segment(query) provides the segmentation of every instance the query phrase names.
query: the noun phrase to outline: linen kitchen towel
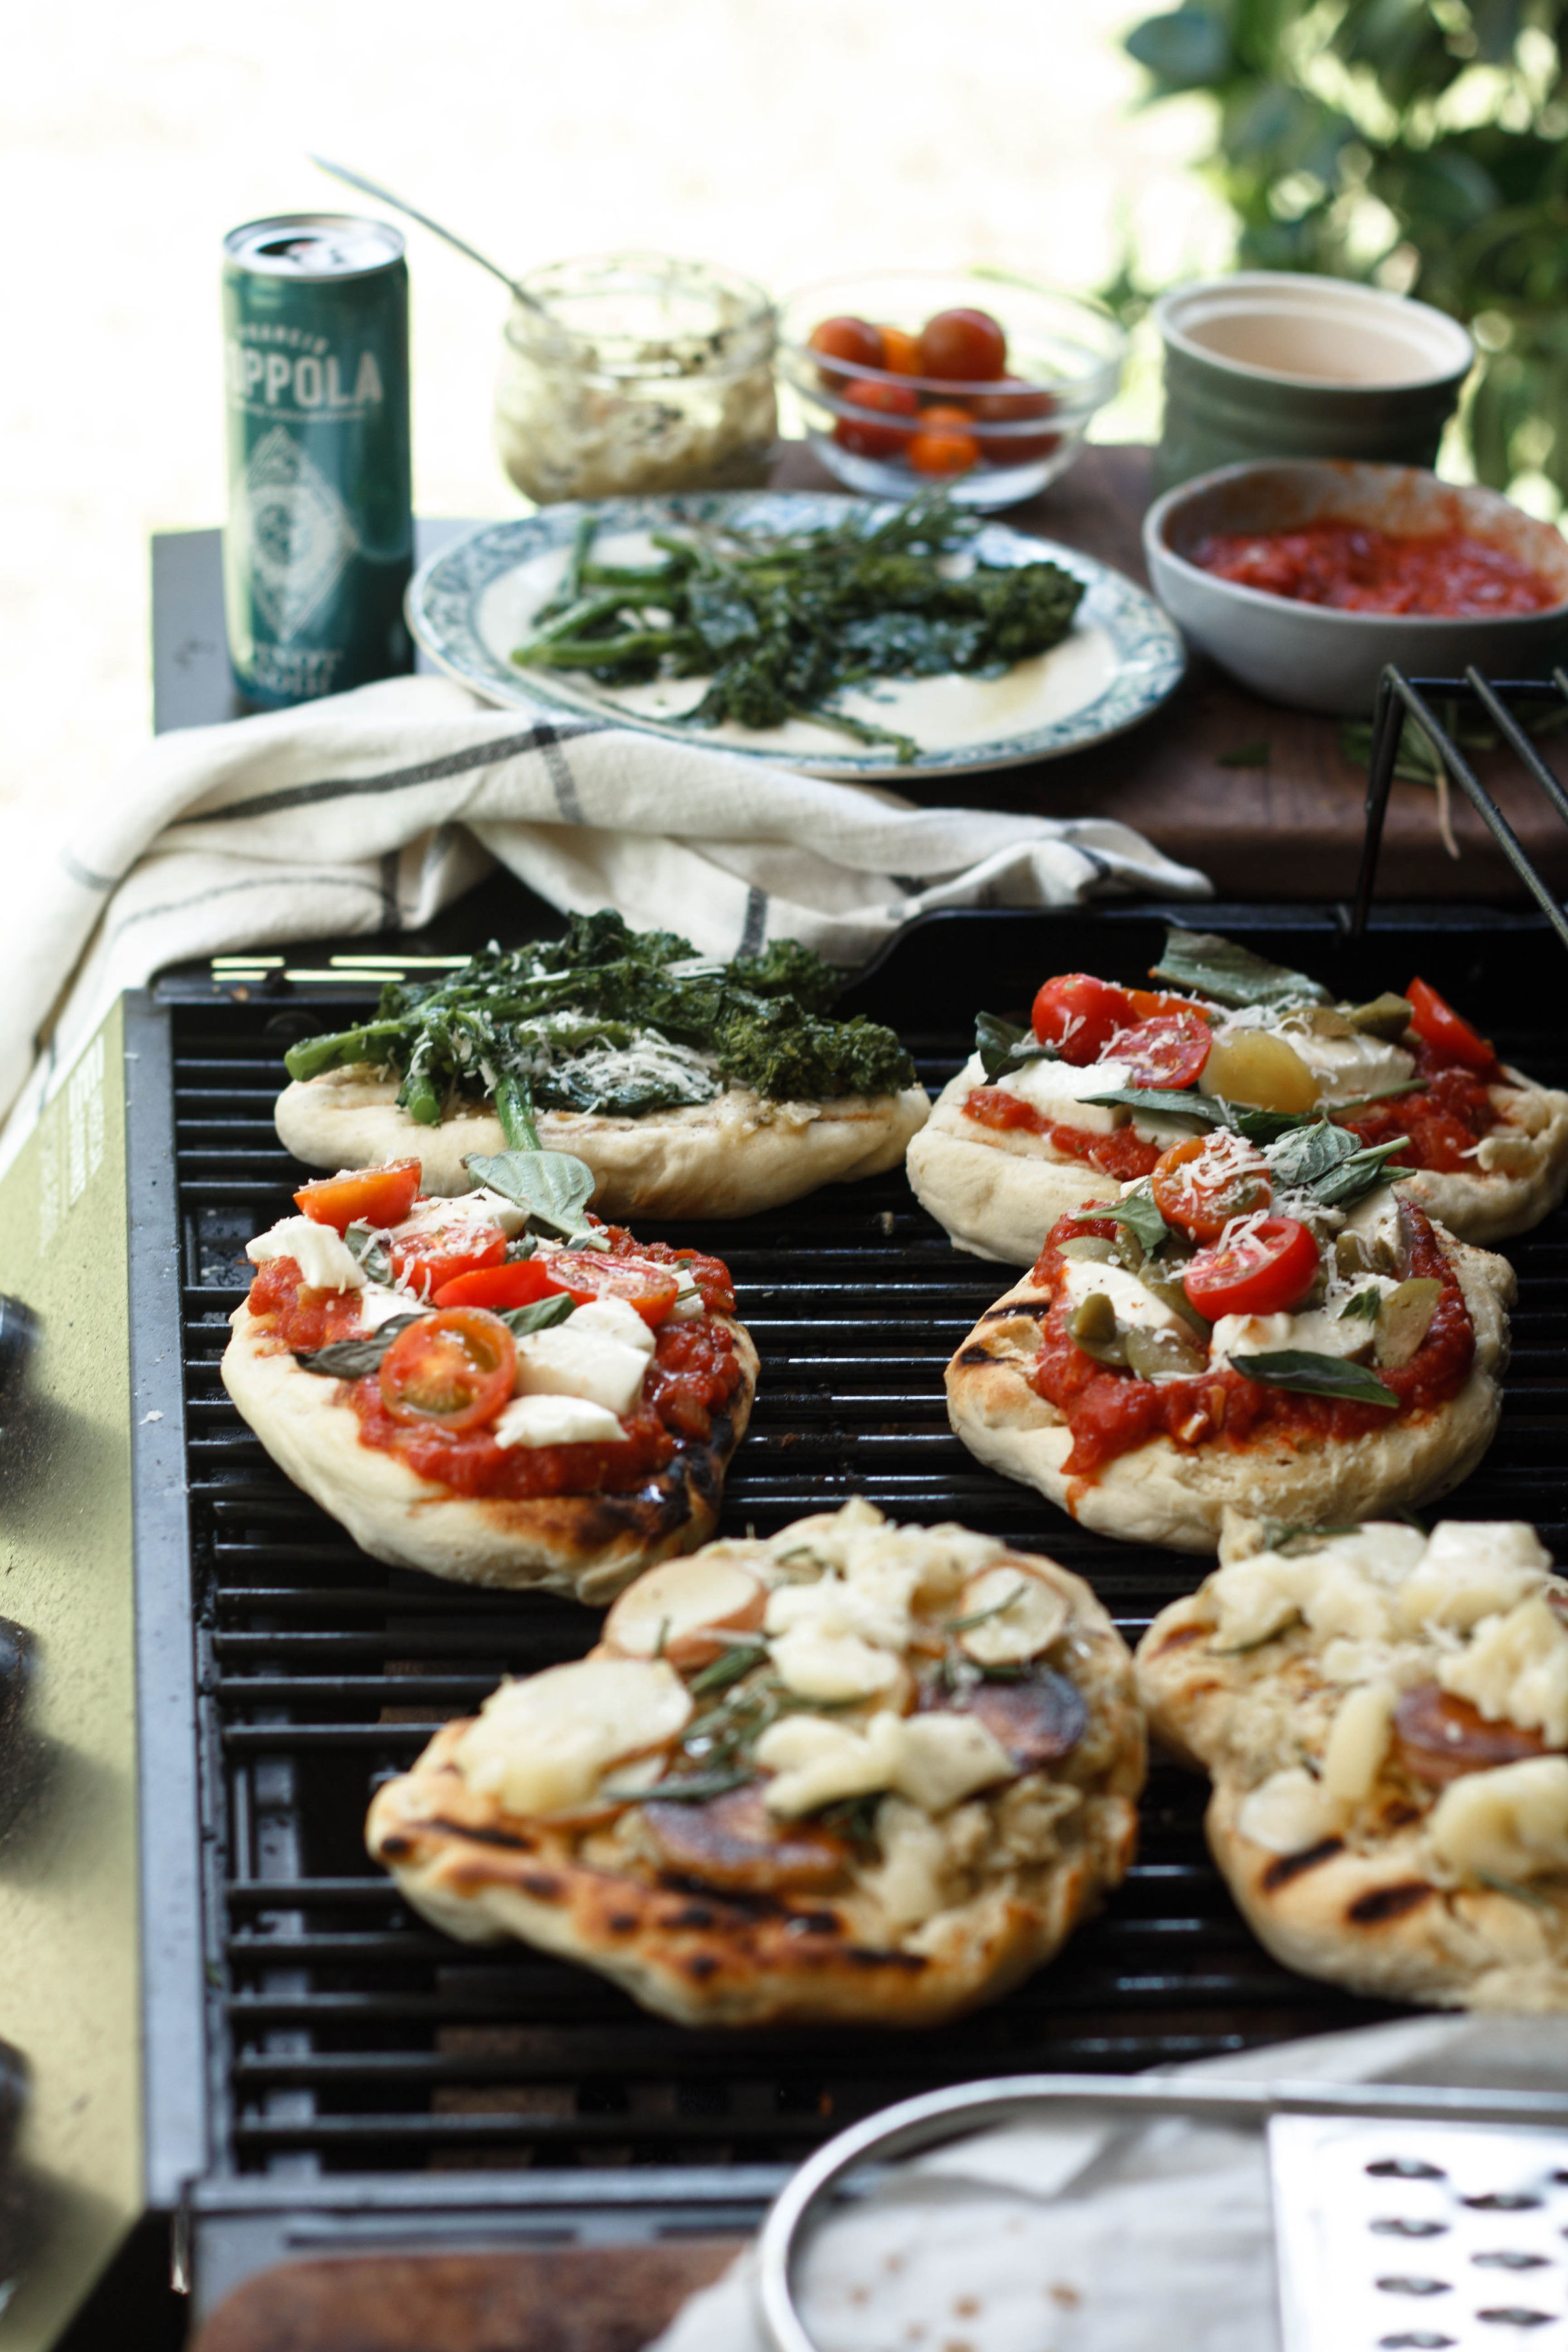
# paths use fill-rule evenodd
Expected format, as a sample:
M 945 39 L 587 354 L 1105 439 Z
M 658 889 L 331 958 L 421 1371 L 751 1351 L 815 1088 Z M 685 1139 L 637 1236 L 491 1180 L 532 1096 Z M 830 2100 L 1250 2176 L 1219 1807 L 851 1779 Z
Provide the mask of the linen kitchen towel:
M 635 926 L 679 929 L 703 952 L 730 956 L 783 935 L 802 940 L 838 964 L 858 964 L 924 908 L 964 905 L 1053 906 L 1116 892 L 1204 898 L 1211 886 L 1122 824 L 1091 816 L 1062 821 L 984 810 L 918 807 L 889 790 L 828 781 L 602 723 L 494 710 L 444 677 L 393 679 L 276 713 L 162 736 L 100 792 L 61 813 L 16 808 L 0 822 L 14 916 L 0 936 L 0 1117 L 15 1106 L 0 1158 L 7 1155 L 119 992 L 174 961 L 334 934 L 382 934 L 421 925 L 498 861 L 567 912 L 615 906 Z

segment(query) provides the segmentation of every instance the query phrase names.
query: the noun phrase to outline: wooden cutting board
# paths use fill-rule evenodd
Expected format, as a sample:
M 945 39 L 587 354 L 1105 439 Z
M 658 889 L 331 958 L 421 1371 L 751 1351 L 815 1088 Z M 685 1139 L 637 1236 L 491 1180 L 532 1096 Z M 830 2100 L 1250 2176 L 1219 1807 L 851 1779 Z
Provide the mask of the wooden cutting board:
M 1205 870 L 1220 897 L 1256 899 L 1344 899 L 1353 889 L 1363 831 L 1364 772 L 1342 755 L 1339 722 L 1268 705 L 1233 685 L 1211 663 L 1195 657 L 1184 682 L 1163 709 L 1131 732 L 1093 750 L 1005 772 L 899 787 L 921 801 L 1024 809 L 1045 815 L 1104 814 L 1134 825 L 1171 856 Z M 1150 450 L 1091 445 L 1057 485 L 1002 518 L 1014 528 L 1081 548 L 1148 586 L 1139 528 L 1150 497 Z M 1477 815 L 1455 794 L 1453 829 L 1460 857 L 1451 858 L 1441 837 L 1435 793 L 1421 785 L 1395 782 L 1380 864 L 1379 897 L 1409 898 L 1518 898 L 1525 896 Z M 1568 831 L 1509 761 L 1483 756 L 1477 767 L 1532 857 L 1556 889 L 1568 888 Z M 775 487 L 837 488 L 804 443 L 782 444 Z M 1568 737 L 1556 737 L 1546 755 L 1555 772 L 1568 776 Z M 1261 753 L 1259 764 L 1225 765 L 1226 755 Z

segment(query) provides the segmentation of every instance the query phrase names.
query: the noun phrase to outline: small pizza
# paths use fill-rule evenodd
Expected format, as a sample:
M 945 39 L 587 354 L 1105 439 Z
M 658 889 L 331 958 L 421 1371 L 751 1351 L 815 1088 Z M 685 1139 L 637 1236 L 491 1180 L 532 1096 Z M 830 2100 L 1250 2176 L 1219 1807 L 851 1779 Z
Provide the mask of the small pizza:
M 952 1426 L 980 1460 L 1039 1489 L 1086 1526 L 1110 1535 L 1198 1552 L 1214 1549 L 1225 1505 L 1244 1503 L 1285 1523 L 1333 1524 L 1415 1505 L 1447 1492 L 1475 1467 L 1497 1427 L 1515 1277 L 1503 1259 L 1458 1242 L 1383 1176 L 1388 1147 L 1363 1147 L 1351 1131 L 1324 1120 L 1258 1147 L 1228 1130 L 1186 1142 L 1163 1157 L 1152 1177 L 1058 1220 L 1031 1273 L 984 1315 L 947 1368 Z
M 954 1526 L 900 1528 L 858 1499 L 763 1539 L 725 1540 L 652 1570 L 621 1594 L 587 1658 L 501 1685 L 476 1718 L 447 1724 L 409 1772 L 379 1789 L 367 1819 L 368 1849 L 418 1911 L 465 1941 L 520 1939 L 600 1970 L 649 2009 L 687 2024 L 935 2025 L 998 1996 L 1050 1958 L 1130 1866 L 1146 1759 L 1127 1649 L 1087 1584 L 1053 1563 Z
M 1368 1146 L 1399 1142 L 1399 1180 L 1405 1193 L 1460 1239 L 1486 1244 L 1528 1231 L 1561 1202 L 1568 1187 L 1568 1097 L 1499 1064 L 1490 1045 L 1423 980 L 1363 1004 L 1335 1003 L 1318 983 L 1215 936 L 1171 929 L 1152 989 L 1116 986 L 1080 972 L 1048 979 L 1037 994 L 1028 1032 L 983 1013 L 974 1055 L 944 1090 L 908 1150 L 912 1188 L 961 1248 L 1010 1264 L 1032 1261 L 1058 1216 L 1088 1199 L 1113 1199 L 1124 1184 L 1147 1175 L 1173 1146 L 1222 1130 L 1258 1142 L 1325 1117 Z
M 420 1195 L 417 1160 L 310 1183 L 296 1197 L 300 1212 L 252 1240 L 247 1253 L 258 1270 L 221 1363 L 222 1381 L 273 1460 L 376 1559 L 461 1581 L 546 1588 L 603 1603 L 647 1564 L 701 1543 L 716 1525 L 724 1469 L 746 1426 L 759 1368 L 724 1266 L 717 1258 L 648 1244 L 587 1216 L 565 1242 L 541 1231 L 528 1206 L 490 1189 L 453 1200 Z
M 1318 1533 L 1276 1529 L 1237 1514 L 1227 1523 L 1216 1573 L 1155 1619 L 1137 1652 L 1139 1683 L 1154 1734 L 1181 1759 L 1212 1775 L 1207 1840 L 1236 1900 L 1263 1944 L 1286 1965 L 1363 1992 L 1442 2006 L 1543 2011 L 1568 2010 L 1568 1584 L 1528 1524 L 1440 1522 L 1428 1537 L 1407 1522 Z
M 829 1017 L 845 976 L 788 940 L 729 962 L 700 957 L 675 933 L 631 931 L 613 911 L 572 919 L 565 939 L 502 951 L 492 946 L 438 980 L 387 985 L 375 1019 L 346 1033 L 300 1041 L 285 1056 L 291 1081 L 276 1106 L 279 1138 L 306 1165 L 329 1169 L 417 1156 L 427 1193 L 458 1196 L 475 1182 L 467 1162 L 519 1143 L 519 1113 L 547 1149 L 575 1154 L 595 1171 L 594 1206 L 607 1217 L 731 1218 L 763 1213 L 834 1181 L 863 1178 L 897 1166 L 931 1106 L 894 1032 L 867 1020 Z

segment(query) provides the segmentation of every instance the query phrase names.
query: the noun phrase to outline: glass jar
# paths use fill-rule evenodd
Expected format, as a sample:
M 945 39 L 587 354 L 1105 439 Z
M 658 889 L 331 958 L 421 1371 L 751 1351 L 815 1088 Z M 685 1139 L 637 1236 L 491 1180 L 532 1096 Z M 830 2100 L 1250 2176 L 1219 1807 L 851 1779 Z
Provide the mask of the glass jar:
M 773 382 L 774 310 L 760 288 L 706 265 L 651 255 L 627 254 L 589 257 L 547 266 L 521 281 L 542 308 L 514 303 L 506 329 L 494 417 L 498 450 L 511 481 L 538 503 L 694 489 L 759 487 L 765 481 L 777 425 Z

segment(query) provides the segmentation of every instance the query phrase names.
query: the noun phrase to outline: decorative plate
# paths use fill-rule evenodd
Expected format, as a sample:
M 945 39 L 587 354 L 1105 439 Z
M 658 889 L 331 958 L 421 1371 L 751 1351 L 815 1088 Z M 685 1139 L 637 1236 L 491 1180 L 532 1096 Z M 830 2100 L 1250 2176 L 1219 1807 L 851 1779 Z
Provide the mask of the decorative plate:
M 414 637 L 437 667 L 495 705 L 605 718 L 637 729 L 834 778 L 889 778 L 963 774 L 1058 757 L 1128 730 L 1159 706 L 1178 684 L 1185 663 L 1181 635 L 1158 604 L 1130 580 L 1081 551 L 987 522 L 973 543 L 984 562 L 1016 566 L 1049 558 L 1085 583 L 1087 591 L 1068 636 L 1057 647 L 990 679 L 957 676 L 873 681 L 841 697 L 847 713 L 909 734 L 922 747 L 916 761 L 900 763 L 892 751 L 856 744 L 814 719 L 769 730 L 682 726 L 679 714 L 700 700 L 704 681 L 686 677 L 613 689 L 575 673 L 521 668 L 509 658 L 563 573 L 581 513 L 600 517 L 595 558 L 628 563 L 658 560 L 649 534 L 693 524 L 722 524 L 766 533 L 795 532 L 839 521 L 851 502 L 874 518 L 897 511 L 892 503 L 820 493 L 781 491 L 700 493 L 553 505 L 527 517 L 478 527 L 422 565 L 407 590 L 406 614 Z

